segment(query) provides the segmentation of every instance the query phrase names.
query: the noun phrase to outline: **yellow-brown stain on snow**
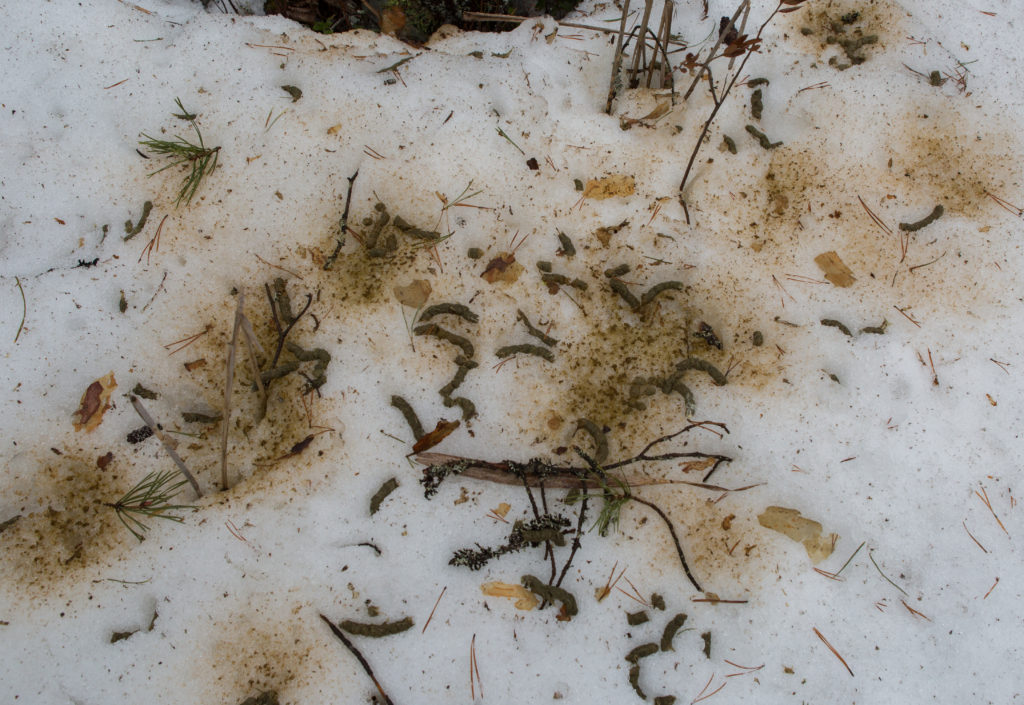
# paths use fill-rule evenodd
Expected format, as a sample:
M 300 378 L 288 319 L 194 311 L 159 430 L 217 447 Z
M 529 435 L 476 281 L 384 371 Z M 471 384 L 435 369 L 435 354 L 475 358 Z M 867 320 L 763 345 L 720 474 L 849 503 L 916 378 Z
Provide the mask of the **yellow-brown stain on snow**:
M 7 587 L 13 589 L 12 598 L 36 601 L 64 597 L 75 586 L 99 577 L 102 571 L 127 554 L 137 541 L 121 524 L 110 504 L 117 502 L 135 482 L 126 475 L 125 463 L 117 457 L 104 468 L 98 467 L 96 460 L 85 457 L 84 452 L 64 451 L 58 456 L 46 450 L 37 452 L 29 451 L 17 464 L 31 479 L 30 485 L 11 477 L 14 486 L 29 488 L 16 493 L 21 506 L 14 515 L 17 519 L 0 532 L 0 560 L 4 567 Z

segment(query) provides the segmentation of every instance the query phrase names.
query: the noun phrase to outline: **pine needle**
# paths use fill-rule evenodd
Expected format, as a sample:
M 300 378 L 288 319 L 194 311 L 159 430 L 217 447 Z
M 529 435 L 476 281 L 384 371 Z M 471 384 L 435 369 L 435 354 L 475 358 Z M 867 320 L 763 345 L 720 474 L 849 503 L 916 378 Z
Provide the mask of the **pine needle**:
M 170 502 L 188 481 L 183 478 L 174 480 L 179 473 L 174 469 L 160 472 L 153 472 L 148 475 L 117 502 L 108 506 L 112 507 L 123 524 L 140 541 L 144 540 L 144 534 L 149 528 L 143 520 L 149 518 L 159 518 L 179 522 L 183 522 L 183 517 L 173 513 L 178 511 L 194 508 L 190 505 L 175 505 Z
M 177 135 L 174 140 L 157 139 L 143 133 L 144 139 L 138 143 L 160 156 L 168 156 L 174 158 L 173 162 L 149 174 L 151 176 L 176 166 L 186 166 L 188 171 L 179 190 L 174 206 L 180 206 L 183 201 L 189 205 L 204 177 L 213 172 L 216 168 L 220 146 L 209 148 L 205 145 L 202 135 L 195 121 L 196 115 L 188 112 L 183 106 L 179 98 L 175 98 L 181 113 L 175 116 L 189 121 L 196 134 L 196 144 Z

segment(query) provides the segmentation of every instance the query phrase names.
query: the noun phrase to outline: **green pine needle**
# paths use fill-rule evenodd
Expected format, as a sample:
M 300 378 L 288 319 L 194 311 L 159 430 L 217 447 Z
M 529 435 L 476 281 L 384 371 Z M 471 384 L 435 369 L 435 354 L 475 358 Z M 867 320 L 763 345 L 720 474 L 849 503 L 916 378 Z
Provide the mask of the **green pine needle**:
M 150 528 L 144 523 L 144 519 L 157 518 L 183 522 L 183 517 L 173 513 L 187 509 L 193 509 L 192 505 L 175 505 L 170 502 L 187 482 L 184 478 L 174 480 L 180 475 L 177 470 L 154 472 L 148 475 L 117 502 L 107 505 L 114 509 L 119 519 L 140 542 L 145 539 L 144 533 Z
M 176 102 L 182 113 L 173 116 L 188 120 L 196 134 L 196 144 L 177 135 L 174 140 L 157 139 L 143 133 L 144 139 L 138 143 L 158 155 L 174 157 L 173 162 L 149 174 L 151 176 L 176 166 L 185 166 L 187 170 L 174 205 L 179 206 L 183 201 L 189 205 L 204 177 L 213 172 L 216 168 L 220 146 L 208 148 L 195 121 L 196 115 L 187 111 L 176 97 Z

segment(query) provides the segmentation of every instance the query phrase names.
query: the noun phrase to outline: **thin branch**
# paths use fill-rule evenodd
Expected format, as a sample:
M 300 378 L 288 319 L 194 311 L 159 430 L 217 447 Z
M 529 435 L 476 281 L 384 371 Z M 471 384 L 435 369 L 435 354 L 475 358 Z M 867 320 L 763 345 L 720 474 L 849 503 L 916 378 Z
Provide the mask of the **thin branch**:
M 157 423 L 145 408 L 139 399 L 134 395 L 129 398 L 136 411 L 150 430 L 158 439 L 177 466 L 180 471 L 192 487 L 198 497 L 202 497 L 202 493 L 196 480 L 183 461 L 166 439 L 163 433 L 160 431 Z
M 649 507 L 654 510 L 665 523 L 669 531 L 675 546 L 680 561 L 686 575 L 690 582 L 698 591 L 703 592 L 702 588 L 693 575 L 687 563 L 678 537 L 671 521 L 667 515 L 655 504 L 634 495 L 632 500 Z
M 319 616 L 329 627 L 332 632 L 356 658 L 383 698 L 385 705 L 395 705 L 384 690 L 375 676 L 372 669 L 367 661 L 361 653 L 352 642 L 345 635 L 342 630 L 329 620 L 322 612 Z

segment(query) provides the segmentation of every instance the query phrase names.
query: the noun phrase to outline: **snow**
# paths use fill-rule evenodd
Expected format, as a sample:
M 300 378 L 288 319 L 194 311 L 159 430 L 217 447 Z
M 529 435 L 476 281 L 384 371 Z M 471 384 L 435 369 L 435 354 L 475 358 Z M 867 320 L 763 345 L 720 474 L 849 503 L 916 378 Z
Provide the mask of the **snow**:
M 0 521 L 22 517 L 0 532 L 0 700 L 31 703 L 172 702 L 235 703 L 272 688 L 283 703 L 368 702 L 375 687 L 321 620 L 414 618 L 413 630 L 381 639 L 353 637 L 395 703 L 468 702 L 470 643 L 474 643 L 484 702 L 634 702 L 625 653 L 659 637 L 672 614 L 689 614 L 672 650 L 643 659 L 640 680 L 649 697 L 671 694 L 688 703 L 724 685 L 708 702 L 1013 702 L 1020 697 L 1021 516 L 1012 491 L 1021 460 L 1021 357 L 1012 335 L 1020 323 L 1020 221 L 987 194 L 1022 203 L 1018 27 L 1024 11 L 1010 0 L 817 2 L 773 22 L 745 73 L 768 78 L 760 129 L 784 145 L 766 152 L 747 134 L 750 88 L 737 85 L 712 127 L 687 188 L 690 225 L 677 198 L 680 178 L 712 102 L 703 87 L 652 126 L 620 127 L 669 99 L 666 91 L 625 91 L 605 115 L 613 37 L 534 18 L 505 34 L 444 31 L 423 49 L 366 31 L 322 36 L 279 17 L 222 15 L 185 0 L 21 4 L 5 13 L 0 171 L 0 328 L 7 337 L 2 397 L 7 445 L 0 475 Z M 392 286 L 427 279 L 432 302 L 467 302 L 481 320 L 442 323 L 472 341 L 478 363 L 459 390 L 479 411 L 434 450 L 472 458 L 570 461 L 577 417 L 607 425 L 613 461 L 687 424 L 679 395 L 651 395 L 644 411 L 623 403 L 632 377 L 665 375 L 690 349 L 731 373 L 724 388 L 691 371 L 697 418 L 727 423 L 729 435 L 697 428 L 664 448 L 731 456 L 708 482 L 749 491 L 725 493 L 671 483 L 635 490 L 671 515 L 691 568 L 707 592 L 742 604 L 710 602 L 685 579 L 665 525 L 645 506 L 627 504 L 617 534 L 587 533 L 564 584 L 581 608 L 571 621 L 480 594 L 481 583 L 549 573 L 539 548 L 495 559 L 478 573 L 447 564 L 456 548 L 503 544 L 510 528 L 486 515 L 507 501 L 510 520 L 532 516 L 522 489 L 451 477 L 428 502 L 409 459 L 413 435 L 389 399 L 401 393 L 428 427 L 459 415 L 436 392 L 455 374 L 455 346 L 409 333 L 414 310 L 396 301 Z M 228 450 L 233 488 L 219 492 L 221 426 L 184 423 L 180 412 L 222 413 L 226 351 L 239 292 L 263 346 L 275 342 L 263 284 L 284 278 L 295 310 L 314 298 L 289 341 L 331 352 L 322 396 L 304 397 L 296 374 L 274 383 L 267 418 L 257 425 L 247 353 L 239 347 Z M 138 382 L 160 395 L 143 403 L 170 432 L 205 491 L 180 523 L 150 519 L 145 541 L 135 541 L 109 506 L 152 471 L 174 469 L 156 438 L 131 446 L 125 436 L 142 425 L 127 396 Z M 348 223 L 361 233 L 378 200 L 415 226 L 455 233 L 433 249 L 404 247 L 390 265 L 372 261 L 351 235 L 332 271 L 322 270 L 337 238 L 350 178 L 356 173 Z M 174 208 L 180 173 L 136 153 L 141 134 L 192 137 L 188 123 L 173 118 L 176 97 L 194 113 L 207 145 L 220 145 L 219 164 L 190 205 Z M 757 522 L 767 506 L 792 507 L 838 536 L 833 554 L 816 567 L 834 573 L 864 543 L 837 582 L 815 571 L 803 546 Z M 855 8 L 878 39 L 864 64 L 839 72 L 827 62 L 842 52 L 799 29 Z M 663 280 L 682 281 L 650 314 L 636 314 L 608 290 L 603 270 L 622 262 L 635 294 Z M 119 386 L 95 431 L 74 431 L 71 420 L 88 385 L 112 371 Z M 529 341 L 516 309 L 559 339 L 553 363 L 522 355 L 496 369 L 498 348 Z M 645 599 L 660 592 L 668 607 L 637 628 L 625 622 L 641 606 L 619 590 L 595 600 L 616 565 Z M 707 22 L 690 1 L 677 7 L 674 31 L 696 45 L 732 7 L 713 2 Z M 617 174 L 635 176 L 635 195 L 582 202 L 574 183 Z M 814 257 L 834 249 L 857 278 L 848 289 L 826 283 Z M 514 283 L 487 283 L 479 274 L 512 246 L 523 271 Z M 534 265 L 540 259 L 590 288 L 549 294 Z M 941 202 L 946 214 L 910 237 L 902 262 L 898 223 L 918 221 Z M 937 88 L 907 70 L 954 72 L 968 68 L 966 93 L 950 81 Z M 614 5 L 587 3 L 571 19 L 596 26 L 618 15 Z M 123 220 L 137 221 L 147 199 L 155 204 L 142 233 L 125 242 Z M 390 476 L 400 485 L 371 518 L 368 500 Z M 644 467 L 658 477 L 700 481 L 674 463 Z M 691 337 L 702 320 L 724 341 L 721 352 Z M 604 248 L 593 231 L 629 221 Z M 559 256 L 558 230 L 570 235 L 579 254 Z M 736 139 L 738 155 L 719 150 L 723 133 Z M 873 225 L 859 198 L 894 232 Z M 854 675 L 826 648 L 815 629 L 842 655 Z M 168 345 L 210 328 L 186 348 Z M 888 321 L 884 336 L 859 332 Z M 854 336 L 819 322 L 839 319 Z M 756 2 L 752 24 L 772 9 Z

